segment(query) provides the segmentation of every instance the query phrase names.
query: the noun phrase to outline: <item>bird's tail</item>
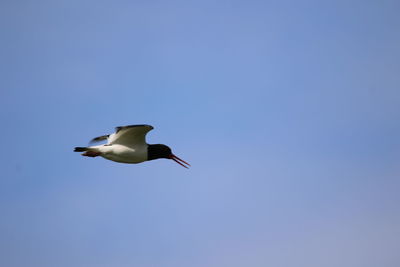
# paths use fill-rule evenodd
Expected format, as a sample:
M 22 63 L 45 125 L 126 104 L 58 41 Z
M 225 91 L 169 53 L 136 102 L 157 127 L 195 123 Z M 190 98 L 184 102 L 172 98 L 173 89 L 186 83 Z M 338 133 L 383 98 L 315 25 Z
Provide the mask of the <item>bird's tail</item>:
M 92 157 L 96 157 L 102 155 L 102 153 L 95 148 L 89 147 L 75 147 L 74 152 L 85 152 L 81 154 L 83 155 L 82 156 Z
M 83 152 L 88 151 L 88 148 L 86 147 L 75 147 L 74 150 L 74 152 Z

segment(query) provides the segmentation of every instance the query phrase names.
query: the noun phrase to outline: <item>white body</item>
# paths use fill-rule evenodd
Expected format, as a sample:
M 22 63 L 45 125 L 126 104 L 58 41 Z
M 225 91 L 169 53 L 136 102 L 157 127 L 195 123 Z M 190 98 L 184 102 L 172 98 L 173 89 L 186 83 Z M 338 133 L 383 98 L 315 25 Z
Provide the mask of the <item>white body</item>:
M 132 125 L 116 127 L 116 132 L 109 135 L 105 135 L 94 138 L 91 142 L 95 142 L 107 140 L 107 144 L 87 147 L 75 147 L 74 152 L 84 152 L 81 156 L 94 157 L 100 156 L 109 160 L 122 163 L 140 163 L 149 160 L 161 158 L 165 158 L 173 160 L 177 163 L 186 168 L 191 165 L 173 154 L 171 150 L 168 146 L 161 144 L 147 145 L 145 138 L 146 134 L 154 128 L 152 126 L 143 124 L 141 125 Z
M 90 150 L 95 151 L 101 152 L 100 156 L 106 159 L 122 163 L 140 163 L 145 161 L 148 159 L 147 150 L 148 144 L 138 145 L 134 147 L 128 147 L 123 145 L 115 144 L 113 145 L 105 145 L 93 147 L 90 147 Z
M 110 135 L 101 136 L 93 139 L 92 142 L 95 141 L 107 140 L 107 144 L 87 147 L 86 146 L 84 156 L 99 156 L 112 161 L 124 163 L 140 163 L 148 160 L 148 145 L 145 140 L 146 134 L 154 128 L 149 125 L 129 125 L 129 126 L 116 127 L 116 132 Z

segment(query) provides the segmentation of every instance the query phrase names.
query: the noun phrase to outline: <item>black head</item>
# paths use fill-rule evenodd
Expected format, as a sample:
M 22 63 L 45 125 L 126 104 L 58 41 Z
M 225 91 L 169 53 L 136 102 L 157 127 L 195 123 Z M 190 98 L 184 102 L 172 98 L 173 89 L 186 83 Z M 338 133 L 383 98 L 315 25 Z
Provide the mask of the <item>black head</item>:
M 162 144 L 156 144 L 152 145 L 148 145 L 148 160 L 152 160 L 160 158 L 169 158 L 172 153 L 171 149 L 167 146 Z
M 189 168 L 180 162 L 182 162 L 190 166 L 191 165 L 176 156 L 172 153 L 172 151 L 168 146 L 161 144 L 154 144 L 152 145 L 148 145 L 148 160 L 152 160 L 162 158 L 172 159 L 173 160 L 182 166 L 186 168 Z

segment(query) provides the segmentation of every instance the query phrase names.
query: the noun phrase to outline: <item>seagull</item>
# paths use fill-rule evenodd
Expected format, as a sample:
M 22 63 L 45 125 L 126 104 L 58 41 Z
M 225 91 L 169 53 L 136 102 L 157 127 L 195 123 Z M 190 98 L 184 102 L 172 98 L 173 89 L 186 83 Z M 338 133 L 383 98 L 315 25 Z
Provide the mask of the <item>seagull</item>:
M 101 141 L 106 140 L 108 144 L 85 147 L 75 147 L 74 152 L 84 152 L 81 156 L 94 157 L 100 156 L 106 159 L 117 162 L 134 164 L 161 158 L 171 159 L 187 169 L 190 164 L 174 155 L 169 147 L 163 144 L 147 144 L 145 138 L 146 134 L 154 128 L 149 125 L 141 124 L 143 125 L 133 125 L 121 126 L 114 128 L 116 129 L 115 133 L 110 134 L 97 137 L 91 140 L 90 144 Z

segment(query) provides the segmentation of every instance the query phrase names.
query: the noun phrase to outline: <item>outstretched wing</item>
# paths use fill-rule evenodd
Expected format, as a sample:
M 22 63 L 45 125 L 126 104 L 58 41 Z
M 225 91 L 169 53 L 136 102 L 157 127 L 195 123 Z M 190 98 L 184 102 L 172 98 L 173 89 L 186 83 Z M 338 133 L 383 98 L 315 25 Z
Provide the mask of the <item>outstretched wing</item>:
M 153 127 L 149 125 L 127 125 L 129 126 L 124 126 L 116 127 L 116 132 L 112 134 L 108 137 L 108 144 L 112 145 L 113 144 L 118 144 L 130 147 L 133 147 L 138 145 L 142 145 L 146 144 L 146 142 L 145 137 L 147 133 L 153 129 Z
M 110 135 L 105 135 L 101 136 L 94 138 L 90 141 L 90 145 L 91 144 L 105 140 L 106 140 L 108 139 Z

